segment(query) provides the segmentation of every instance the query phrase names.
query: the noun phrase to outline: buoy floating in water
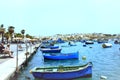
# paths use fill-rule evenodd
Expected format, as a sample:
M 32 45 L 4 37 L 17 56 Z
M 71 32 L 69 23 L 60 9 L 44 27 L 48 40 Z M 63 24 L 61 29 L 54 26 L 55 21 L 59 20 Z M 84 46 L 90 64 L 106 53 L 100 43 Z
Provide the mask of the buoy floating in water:
M 82 56 L 82 60 L 86 60 L 86 56 Z
M 100 80 L 107 80 L 107 77 L 105 76 L 100 76 Z

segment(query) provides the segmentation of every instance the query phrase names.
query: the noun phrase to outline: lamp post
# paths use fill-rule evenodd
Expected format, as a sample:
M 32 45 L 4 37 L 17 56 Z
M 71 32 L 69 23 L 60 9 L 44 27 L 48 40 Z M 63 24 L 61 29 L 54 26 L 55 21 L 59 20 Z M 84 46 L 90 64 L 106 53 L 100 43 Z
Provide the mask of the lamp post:
M 19 71 L 18 66 L 18 39 L 17 41 L 17 49 L 16 60 L 16 73 L 20 72 Z
M 27 57 L 29 54 L 29 52 L 27 52 L 25 53 L 26 59 L 25 65 L 27 66 L 28 65 L 28 61 Z
M 25 65 L 27 66 L 28 63 L 28 59 L 27 58 L 29 54 L 28 49 L 27 40 L 26 42 L 26 54 L 25 52 L 26 60 Z
M 30 55 L 32 52 L 32 43 L 31 40 L 29 46 L 30 44 Z

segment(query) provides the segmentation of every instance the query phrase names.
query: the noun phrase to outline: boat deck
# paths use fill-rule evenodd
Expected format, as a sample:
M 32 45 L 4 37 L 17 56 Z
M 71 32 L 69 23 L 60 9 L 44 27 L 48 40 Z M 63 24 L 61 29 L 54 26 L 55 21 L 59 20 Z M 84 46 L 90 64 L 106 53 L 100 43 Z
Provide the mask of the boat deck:
M 88 66 L 81 67 L 75 66 L 77 67 L 66 67 L 61 66 L 57 67 L 47 68 L 36 68 L 35 71 L 40 72 L 65 72 L 74 71 L 81 70 L 87 67 Z

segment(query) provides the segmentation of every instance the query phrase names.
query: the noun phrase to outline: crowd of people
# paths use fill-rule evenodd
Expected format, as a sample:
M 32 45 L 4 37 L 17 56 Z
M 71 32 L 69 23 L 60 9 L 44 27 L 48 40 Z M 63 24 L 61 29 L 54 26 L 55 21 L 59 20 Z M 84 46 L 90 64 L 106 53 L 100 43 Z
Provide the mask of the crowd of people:
M 10 44 L 7 44 L 5 48 L 4 43 L 0 43 L 0 53 L 4 54 L 4 55 L 8 54 L 9 56 L 9 57 L 13 58 L 13 51 L 10 50 Z

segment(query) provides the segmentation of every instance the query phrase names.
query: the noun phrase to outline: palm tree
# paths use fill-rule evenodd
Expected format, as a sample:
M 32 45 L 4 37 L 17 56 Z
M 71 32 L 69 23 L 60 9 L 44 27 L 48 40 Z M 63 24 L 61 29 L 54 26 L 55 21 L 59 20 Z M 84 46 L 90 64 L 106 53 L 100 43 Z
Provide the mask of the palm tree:
M 5 32 L 5 28 L 3 28 L 4 26 L 5 25 L 1 24 L 0 29 L 0 34 L 2 34 L 2 43 L 4 40 L 3 35 Z
M 34 37 L 28 34 L 26 34 L 26 38 L 28 38 L 33 39 Z
M 21 33 L 23 36 L 24 39 L 25 30 L 23 29 L 22 28 Z
M 12 35 L 13 36 L 12 34 L 14 33 L 14 28 L 16 27 L 10 26 L 8 28 L 8 32 L 10 33 L 11 39 L 11 43 L 13 39 Z
M 15 33 L 15 37 L 19 37 L 22 38 L 22 37 L 21 33 Z
M 26 38 L 30 38 L 30 35 L 28 34 L 26 34 Z

